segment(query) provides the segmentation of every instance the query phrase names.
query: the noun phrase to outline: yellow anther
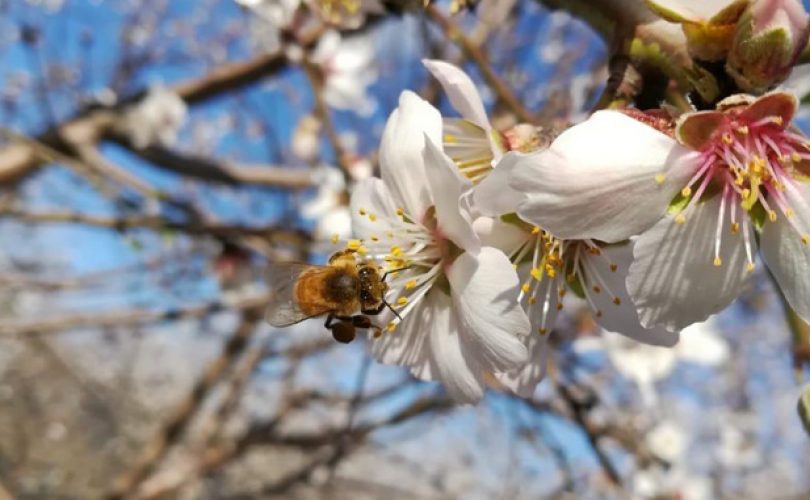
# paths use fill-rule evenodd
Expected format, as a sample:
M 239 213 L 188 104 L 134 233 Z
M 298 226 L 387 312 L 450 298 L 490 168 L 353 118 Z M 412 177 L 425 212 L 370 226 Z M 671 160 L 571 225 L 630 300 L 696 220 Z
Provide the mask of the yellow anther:
M 541 230 L 540 229 L 540 228 L 536 226 L 532 228 L 531 234 L 534 235 L 539 234 Z
M 747 199 L 749 198 L 751 194 L 751 190 L 748 188 L 746 188 L 742 190 L 741 193 L 742 198 Z
M 731 145 L 734 141 L 733 137 L 728 133 L 724 133 L 721 138 L 722 142 L 727 145 Z
M 376 328 L 373 334 L 373 338 L 375 338 L 376 339 L 381 337 L 382 335 L 382 331 Z
M 793 152 L 790 156 L 791 160 L 795 163 L 797 163 L 801 161 L 801 157 L 799 153 L 797 152 Z
M 405 283 L 404 287 L 407 291 L 408 290 L 415 288 L 417 284 L 417 281 L 413 279 Z
M 567 291 L 565 288 L 560 288 L 558 292 L 559 297 L 563 297 L 566 295 Z
M 737 127 L 736 132 L 740 134 L 741 135 L 747 135 L 749 132 L 749 130 L 747 126 L 739 126 L 741 127 Z
M 681 195 L 684 197 L 688 197 L 691 195 L 692 191 L 690 187 L 688 186 L 686 187 L 684 187 L 681 191 Z
M 388 332 L 392 332 L 396 329 L 397 325 L 398 324 L 392 321 L 387 324 L 386 329 Z
M 377 242 L 379 241 L 379 237 L 375 235 L 371 235 L 370 239 L 375 242 Z
M 443 141 L 446 143 L 451 144 L 457 142 L 457 137 L 451 134 L 444 134 Z
M 530 285 L 528 283 L 524 283 L 521 287 L 522 292 L 524 293 L 528 293 L 530 289 Z
M 616 272 L 618 268 L 617 264 L 610 264 L 610 266 L 609 267 L 611 272 Z
M 402 296 L 397 299 L 397 304 L 401 306 L 403 306 L 407 304 L 409 300 L 408 299 L 407 297 Z
M 536 304 L 537 300 L 534 296 L 533 296 L 528 299 L 528 303 L 529 305 L 533 305 Z
M 679 213 L 674 219 L 677 224 L 681 224 L 685 223 L 686 219 L 686 217 L 681 213 Z
M 784 122 L 782 117 L 780 116 L 773 116 L 772 119 L 773 123 L 779 126 L 782 126 Z
M 659 173 L 655 175 L 655 180 L 658 184 L 662 184 L 664 183 L 666 178 L 665 174 L 661 173 Z
M 386 235 L 389 239 L 393 239 L 394 237 L 394 233 L 390 231 L 388 231 L 387 233 L 386 231 Z
M 331 243 L 333 244 L 337 244 L 339 241 L 339 235 L 337 234 L 333 234 L 331 237 Z
M 360 245 L 356 250 L 360 255 L 365 255 L 368 253 L 368 249 L 364 246 Z
M 806 245 L 810 244 L 810 236 L 805 235 L 801 237 L 801 239 L 802 243 Z
M 597 293 L 601 293 L 601 288 L 598 286 L 596 285 L 592 287 L 593 292 L 599 294 Z
M 713 265 L 716 267 L 718 267 L 722 266 L 722 259 L 718 256 L 716 256 L 713 261 Z
M 364 208 L 360 208 L 358 211 L 361 216 L 365 216 L 366 214 L 366 210 Z
M 536 268 L 532 268 L 530 272 L 531 277 L 538 281 L 542 279 L 542 272 L 540 269 Z
M 396 211 L 396 215 L 400 217 L 403 217 L 405 212 L 404 211 L 402 208 L 397 208 Z
M 538 332 L 540 335 L 544 335 L 547 334 L 548 330 L 546 328 L 542 327 L 541 326 L 538 330 Z
M 550 265 L 546 264 L 545 271 L 548 277 L 553 279 L 556 275 L 556 271 L 555 268 Z
M 750 262 L 746 264 L 746 271 L 749 272 L 753 272 L 755 268 L 755 267 L 754 263 Z
M 354 250 L 358 250 L 362 245 L 362 241 L 357 239 L 350 239 L 352 240 L 348 240 L 347 245 L 346 245 L 348 249 Z
M 563 304 L 558 302 L 556 306 L 556 308 L 558 311 L 563 309 Z
M 376 221 L 377 217 L 376 214 L 372 213 L 371 212 L 368 216 L 369 220 L 373 222 Z
M 603 315 L 601 310 L 597 310 L 595 315 L 597 319 L 598 318 L 601 318 L 602 316 Z
M 731 224 L 731 230 L 732 234 L 736 234 L 739 233 L 740 229 L 740 224 L 737 222 L 735 222 Z
M 773 210 L 769 210 L 768 213 L 768 218 L 771 222 L 775 222 L 777 219 L 777 213 Z
M 618 306 L 619 305 L 621 305 L 621 298 L 619 297 L 614 297 L 613 299 L 613 303 Z
M 390 249 L 390 254 L 395 257 L 398 257 L 402 255 L 402 250 L 399 246 L 395 245 L 392 245 Z
M 791 208 L 787 208 L 784 213 L 787 218 L 790 218 L 795 216 L 795 211 Z

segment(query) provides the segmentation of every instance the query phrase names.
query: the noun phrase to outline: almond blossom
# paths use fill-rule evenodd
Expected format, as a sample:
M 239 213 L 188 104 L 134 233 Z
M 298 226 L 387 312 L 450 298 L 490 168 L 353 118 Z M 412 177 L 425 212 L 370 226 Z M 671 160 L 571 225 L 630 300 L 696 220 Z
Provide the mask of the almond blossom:
M 369 116 L 375 111 L 377 103 L 368 93 L 368 87 L 378 78 L 374 64 L 374 49 L 372 37 L 360 35 L 343 38 L 336 30 L 331 30 L 322 35 L 312 55 L 312 61 L 321 67 L 325 77 L 325 86 L 322 96 L 331 107 L 343 110 L 351 110 L 362 116 Z
M 361 255 L 386 262 L 389 290 L 388 300 L 398 313 L 385 312 L 380 316 L 387 324 L 371 343 L 372 354 L 381 362 L 408 366 L 414 375 L 425 380 L 441 380 L 455 400 L 474 403 L 482 397 L 486 375 L 518 368 L 524 364 L 528 355 L 523 342 L 529 331 L 529 320 L 518 304 L 519 283 L 517 275 L 505 254 L 495 248 L 483 245 L 473 229 L 469 207 L 462 195 L 471 186 L 441 149 L 442 120 L 438 111 L 413 93 L 405 91 L 385 126 L 380 150 L 381 179 L 373 178 L 361 182 L 352 193 L 351 206 L 355 233 L 360 239 L 347 243 Z
M 735 299 L 753 268 L 756 249 L 755 229 L 761 227 L 762 256 L 782 288 L 791 306 L 805 319 L 810 319 L 810 286 L 803 278 L 810 266 L 810 192 L 806 183 L 810 154 L 807 139 L 789 127 L 798 104 L 794 96 L 780 91 L 756 99 L 746 96 L 733 96 L 720 103 L 716 111 L 687 113 L 678 120 L 674 138 L 620 112 L 602 111 L 561 135 L 547 151 L 526 159 L 512 177 L 512 186 L 527 193 L 517 213 L 563 238 L 595 238 L 612 243 L 638 234 L 627 284 L 643 325 L 678 330 L 721 310 Z

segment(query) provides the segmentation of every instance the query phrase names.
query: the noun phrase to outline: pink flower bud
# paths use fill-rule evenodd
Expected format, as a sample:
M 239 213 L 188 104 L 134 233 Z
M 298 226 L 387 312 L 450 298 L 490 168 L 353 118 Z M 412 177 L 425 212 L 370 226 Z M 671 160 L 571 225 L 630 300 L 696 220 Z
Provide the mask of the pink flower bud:
M 735 37 L 727 61 L 726 69 L 742 90 L 748 92 L 761 92 L 785 80 L 789 75 L 793 66 L 807 43 L 810 32 L 810 17 L 799 0 L 757 0 L 749 6 L 738 21 Z

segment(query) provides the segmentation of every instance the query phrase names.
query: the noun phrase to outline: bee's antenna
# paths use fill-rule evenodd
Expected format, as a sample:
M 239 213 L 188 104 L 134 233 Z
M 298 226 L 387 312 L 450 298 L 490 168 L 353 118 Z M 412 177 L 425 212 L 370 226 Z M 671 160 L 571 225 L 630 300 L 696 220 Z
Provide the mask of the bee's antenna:
M 384 273 L 381 279 L 381 281 L 385 281 L 386 277 L 390 274 L 397 272 L 402 271 L 409 269 L 413 267 L 412 265 L 404 267 L 390 270 L 389 270 Z
M 394 315 L 401 321 L 402 321 L 402 318 L 396 310 L 384 299 L 382 301 L 385 306 L 390 310 L 391 310 Z

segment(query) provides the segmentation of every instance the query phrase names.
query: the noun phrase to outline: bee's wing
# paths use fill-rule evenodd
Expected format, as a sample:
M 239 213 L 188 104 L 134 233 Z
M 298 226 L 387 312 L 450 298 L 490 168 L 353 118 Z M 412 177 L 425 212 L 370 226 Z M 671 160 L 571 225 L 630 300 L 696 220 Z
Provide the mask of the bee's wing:
M 285 327 L 315 316 L 328 312 L 328 309 L 318 310 L 313 311 L 313 307 L 308 307 L 306 313 L 302 310 L 295 296 L 295 285 L 302 273 L 309 270 L 317 269 L 319 267 L 301 263 L 283 262 L 279 263 L 271 263 L 266 275 L 268 284 L 271 290 L 271 295 L 265 318 L 268 323 L 276 327 Z

